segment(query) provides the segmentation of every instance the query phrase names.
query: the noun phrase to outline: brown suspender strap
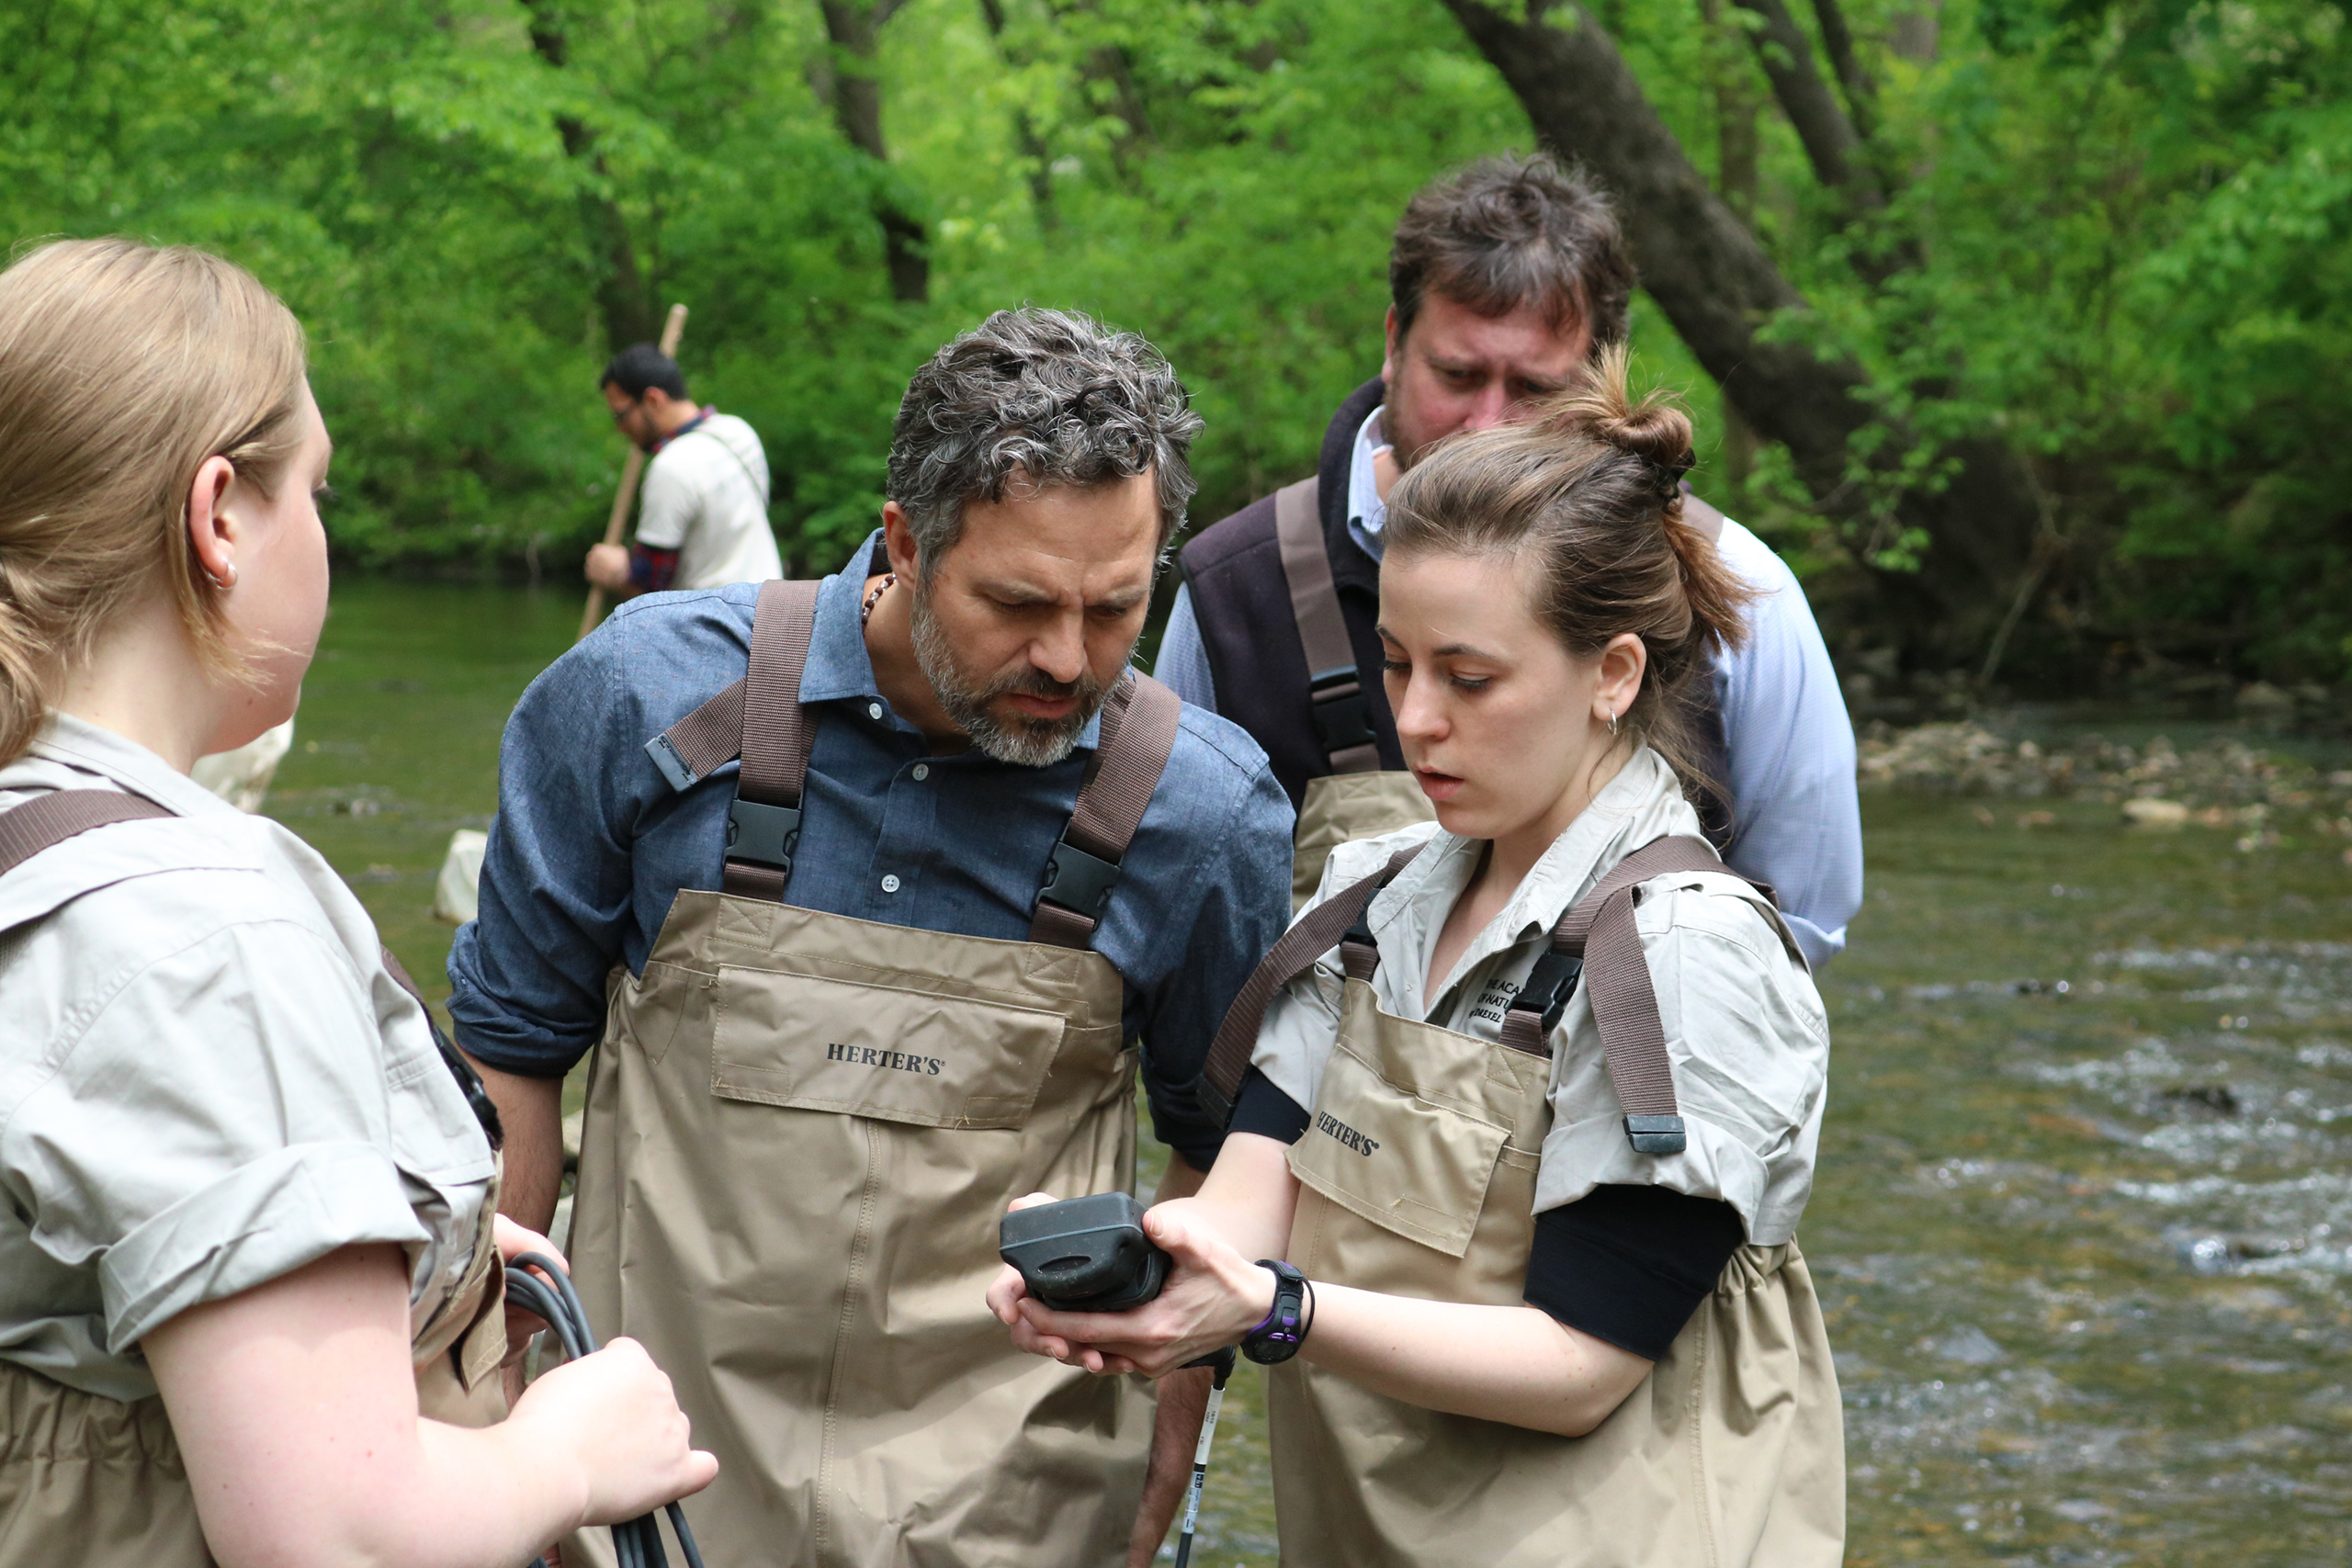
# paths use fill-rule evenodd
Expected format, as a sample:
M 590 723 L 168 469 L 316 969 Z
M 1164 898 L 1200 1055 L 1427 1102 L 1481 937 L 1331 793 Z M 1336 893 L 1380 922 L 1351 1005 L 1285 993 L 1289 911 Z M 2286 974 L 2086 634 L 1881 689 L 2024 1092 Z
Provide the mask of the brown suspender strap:
M 1369 722 L 1369 694 L 1364 690 L 1337 593 L 1318 511 L 1319 480 L 1312 476 L 1275 492 L 1275 520 L 1280 556 L 1310 678 L 1310 704 L 1317 739 L 1334 773 L 1377 771 L 1381 762 Z
M 723 890 L 730 895 L 780 901 L 788 884 L 799 833 L 801 795 L 814 730 L 799 702 L 799 689 L 814 625 L 819 582 L 772 581 L 763 586 L 757 600 L 737 739 L 741 765 L 734 800 L 730 803 Z M 695 725 L 709 704 L 681 723 Z
M 56 790 L 0 812 L 0 875 L 4 875 L 37 854 L 87 831 L 115 823 L 175 818 L 179 814 L 140 796 L 107 790 Z M 440 1053 L 485 1131 L 494 1151 L 503 1141 L 497 1111 L 474 1069 L 444 1036 L 414 981 L 388 947 L 379 945 L 380 958 L 390 976 L 418 1004 Z
M 682 791 L 740 754 L 745 694 L 749 677 L 735 682 L 645 745 L 645 750 L 675 790 Z
M 1120 864 L 1156 790 L 1175 742 L 1182 702 L 1163 683 L 1128 671 L 1104 704 L 1096 748 L 1067 827 L 1053 849 L 1033 914 L 1030 941 L 1079 949 L 1088 948 L 1120 874 Z
M 1367 949 L 1359 953 L 1344 940 L 1363 919 L 1371 900 L 1423 847 L 1417 845 L 1397 852 L 1382 870 L 1355 883 L 1303 914 L 1275 943 L 1233 999 L 1212 1043 L 1195 1097 L 1201 1107 L 1221 1128 L 1230 1124 L 1240 1087 L 1250 1066 L 1265 1013 L 1275 991 L 1303 975 L 1335 946 L 1342 946 L 1342 963 L 1351 978 L 1368 978 L 1377 957 Z
M 724 892 L 780 902 L 788 885 L 815 724 L 797 698 L 813 629 L 819 582 L 770 581 L 757 598 L 747 676 L 717 694 L 647 744 L 645 750 L 674 788 L 683 790 L 740 755 L 742 766 L 730 812 Z M 1096 749 L 1068 825 L 1053 852 L 1033 915 L 1031 941 L 1088 949 L 1128 847 L 1150 802 L 1175 742 L 1182 705 L 1171 689 L 1129 671 L 1104 703 Z
M 168 818 L 176 813 L 137 795 L 105 790 L 55 790 L 0 813 L 0 876 L 6 874 L 41 852 L 94 829 L 125 821 Z
M 1657 1000 L 1634 913 L 1638 887 L 1654 877 L 1677 872 L 1728 872 L 1704 839 L 1671 835 L 1653 840 L 1619 862 L 1563 919 L 1502 1022 L 1502 1043 L 1538 1055 L 1549 1055 L 1548 1037 L 1582 974 L 1589 978 L 1590 1005 L 1630 1142 L 1636 1152 L 1653 1155 L 1684 1152 L 1686 1142 Z
M 503 1131 L 500 1113 L 472 1062 L 464 1056 L 439 1027 L 417 984 L 388 945 L 379 944 L 380 959 L 390 977 L 418 1005 L 441 1056 L 483 1130 L 494 1152 L 503 1147 Z
M 745 706 L 753 678 L 747 673 L 645 744 L 644 750 L 674 789 L 683 791 L 742 753 L 749 717 Z M 791 774 L 795 794 L 806 765 L 807 733 L 797 708 L 798 683 L 813 626 L 818 583 L 775 581 L 763 585 L 755 606 L 752 655 L 756 661 L 764 647 L 771 676 L 767 701 L 773 705 L 776 686 L 790 694 L 792 735 L 783 739 L 799 742 L 799 765 Z

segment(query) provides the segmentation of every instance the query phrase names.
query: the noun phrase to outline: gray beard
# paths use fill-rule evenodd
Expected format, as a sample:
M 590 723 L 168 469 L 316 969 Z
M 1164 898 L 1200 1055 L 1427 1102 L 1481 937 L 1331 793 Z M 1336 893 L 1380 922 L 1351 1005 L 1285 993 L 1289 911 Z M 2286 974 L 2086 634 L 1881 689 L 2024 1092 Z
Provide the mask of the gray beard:
M 976 684 L 965 676 L 943 627 L 930 611 L 927 592 L 916 589 L 910 604 L 911 640 L 918 663 L 942 709 L 984 755 L 1003 762 L 1035 767 L 1048 766 L 1069 757 L 1080 733 L 1101 707 L 1106 690 L 1090 670 L 1074 686 L 1054 682 L 1034 669 Z M 1002 719 L 992 709 L 996 700 L 1012 693 L 1056 699 L 1076 694 L 1078 705 L 1069 714 L 1054 720 Z

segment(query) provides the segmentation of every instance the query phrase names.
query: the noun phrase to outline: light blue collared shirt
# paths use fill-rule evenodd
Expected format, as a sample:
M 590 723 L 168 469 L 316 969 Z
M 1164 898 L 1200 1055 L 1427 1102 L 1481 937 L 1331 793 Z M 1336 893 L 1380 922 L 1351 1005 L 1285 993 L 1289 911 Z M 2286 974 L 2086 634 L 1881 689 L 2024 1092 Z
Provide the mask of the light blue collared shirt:
M 1735 836 L 1725 858 L 1736 871 L 1775 886 L 1784 916 L 1810 962 L 1818 967 L 1844 950 L 1847 925 L 1862 903 L 1862 853 L 1852 728 L 1822 637 L 1801 586 L 1784 562 L 1758 536 L 1727 517 L 1718 547 L 1728 563 L 1760 594 L 1749 609 L 1748 637 L 1742 649 L 1719 655 L 1713 674 L 1724 730 Z M 1154 672 L 1189 703 L 1216 711 L 1215 683 L 1187 584 L 1178 588 Z M 1350 538 L 1376 561 L 1381 558 L 1386 510 L 1374 480 L 1374 457 L 1385 446 L 1379 408 L 1358 427 L 1349 474 Z
M 675 793 L 641 747 L 745 671 L 757 584 L 636 598 L 532 682 L 509 722 L 501 755 L 500 806 L 483 860 L 479 919 L 459 931 L 449 959 L 450 1012 L 466 1050 L 497 1068 L 541 1077 L 562 1074 L 598 1040 L 605 1015 L 605 977 L 617 962 L 639 973 L 678 891 L 720 887 L 733 762 Z M 1100 722 L 1090 722 L 1069 758 L 1042 769 L 997 761 L 975 750 L 943 756 L 880 695 L 860 627 L 860 594 L 878 532 L 821 589 L 799 697 L 819 710 L 788 902 L 888 925 L 1023 941 L 1048 856 L 1069 818 Z M 1239 728 L 1194 707 L 1183 711 L 1171 756 L 1126 856 L 1093 945 L 1123 976 L 1126 1030 L 1145 1043 L 1145 1079 L 1160 1137 L 1205 1169 L 1222 1135 L 1193 1106 L 1191 1090 L 1227 1004 L 1288 921 L 1293 811 L 1259 747 Z

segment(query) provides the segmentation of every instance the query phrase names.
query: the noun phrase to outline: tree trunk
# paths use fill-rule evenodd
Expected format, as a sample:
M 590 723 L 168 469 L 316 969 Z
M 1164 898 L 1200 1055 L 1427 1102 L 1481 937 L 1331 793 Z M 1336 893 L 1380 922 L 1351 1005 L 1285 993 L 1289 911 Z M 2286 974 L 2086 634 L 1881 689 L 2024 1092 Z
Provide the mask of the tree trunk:
M 1799 479 L 1850 540 L 1885 525 L 1921 529 L 1928 541 L 1920 570 L 1909 573 L 1864 565 L 1875 580 L 1886 629 L 1917 661 L 1974 662 L 1980 659 L 2027 563 L 2039 516 L 2028 477 L 2014 452 L 1987 437 L 1958 441 L 1943 450 L 1957 468 L 1940 491 L 1919 486 L 1897 492 L 1883 515 L 1873 503 L 1871 485 L 1849 479 L 1849 438 L 1873 422 L 1864 371 L 1852 361 L 1821 356 L 1801 343 L 1760 340 L 1758 329 L 1780 312 L 1804 310 L 1804 301 L 1694 168 L 1603 29 L 1582 6 L 1533 0 L 1523 21 L 1473 0 L 1444 0 L 1472 39 L 1519 97 L 1541 141 L 1593 170 L 1615 194 L 1644 286 L 1758 436 L 1787 446 Z M 1871 452 L 1869 470 L 1888 475 L 1917 439 L 1897 425 Z
M 877 164 L 874 212 L 884 236 L 886 259 L 894 299 L 906 303 L 924 303 L 929 296 L 926 228 L 887 186 L 888 157 L 881 126 L 881 94 L 877 70 L 879 31 L 903 0 L 819 0 L 834 56 L 831 74 L 835 118 L 846 139 Z
M 1939 5 L 1934 1 L 1898 14 L 1893 17 L 1887 44 L 1893 51 L 1920 64 L 1932 64 L 1937 58 L 1939 42 Z
M 1023 107 L 1014 110 L 1014 129 L 1023 159 L 1028 165 L 1027 181 L 1039 227 L 1048 232 L 1058 229 L 1058 211 L 1053 198 L 1051 152 L 1028 110 Z M 1004 39 L 1008 21 L 1001 0 L 980 0 L 984 18 L 1003 59 L 1011 65 L 1027 64 Z
M 654 339 L 657 325 L 650 293 L 640 272 L 625 215 L 606 191 L 610 176 L 591 129 L 576 118 L 560 115 L 555 122 L 568 158 L 588 169 L 595 182 L 582 181 L 577 199 L 594 276 L 594 292 L 610 351 Z M 526 0 L 529 38 L 536 52 L 552 68 L 562 70 L 568 63 L 568 40 L 554 0 Z
M 1701 13 L 1709 31 L 1708 64 L 1716 110 L 1718 166 L 1716 189 L 1724 205 L 1742 224 L 1752 227 L 1759 181 L 1758 98 L 1747 69 L 1748 48 L 1743 41 L 1726 36 L 1722 0 L 1701 0 Z M 1721 446 L 1722 477 L 1729 502 L 1744 507 L 1758 449 L 1757 436 L 1727 393 L 1719 396 L 1723 435 Z
M 1865 143 L 1874 135 L 1876 113 L 1875 84 L 1859 62 L 1839 0 L 1813 0 L 1815 13 L 1822 34 L 1825 48 L 1846 98 L 1848 108 L 1858 135 Z
M 1885 198 L 1855 127 L 1816 69 L 1811 44 L 1782 0 L 1736 0 L 1763 22 L 1751 35 L 1757 57 L 1783 110 L 1801 141 L 1817 179 L 1843 194 L 1850 209 L 1858 212 L 1883 207 Z

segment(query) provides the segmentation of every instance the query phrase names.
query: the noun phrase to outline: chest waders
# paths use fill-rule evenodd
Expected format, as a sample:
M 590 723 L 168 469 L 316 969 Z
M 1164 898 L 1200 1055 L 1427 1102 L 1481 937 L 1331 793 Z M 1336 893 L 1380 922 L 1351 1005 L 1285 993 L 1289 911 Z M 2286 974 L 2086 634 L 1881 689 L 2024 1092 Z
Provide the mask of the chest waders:
M 83 1568 L 214 1568 L 202 1536 L 184 1464 L 159 1395 L 127 1403 L 74 1389 L 20 1366 L 0 1361 L 0 1563 Z M 506 1414 L 499 1369 L 506 1350 L 501 1275 L 493 1235 L 498 1184 L 494 1174 L 481 1206 L 468 1268 L 456 1286 L 413 1310 L 413 1356 L 421 1415 L 467 1427 L 490 1426 Z M 139 796 L 101 790 L 52 792 L 0 813 L 0 876 L 42 851 L 78 834 L 115 823 L 176 815 Z M 480 1116 L 489 1104 L 478 1079 L 435 1029 L 435 1040 Z M 415 987 L 387 949 L 383 955 L 388 972 L 424 1008 Z M 495 1146 L 495 1112 L 488 1111 L 484 1122 Z
M 1318 510 L 1319 479 L 1312 476 L 1275 492 L 1275 524 L 1280 558 L 1310 678 L 1310 703 L 1317 739 L 1330 771 L 1309 780 L 1298 808 L 1294 870 L 1295 914 L 1318 888 L 1329 853 L 1340 843 L 1384 834 L 1434 818 L 1430 803 L 1410 772 L 1383 770 L 1372 724 L 1370 695 L 1345 624 Z M 1720 512 L 1685 491 L 1684 518 L 1712 541 L 1719 540 L 1724 519 Z M 1719 731 L 1719 716 L 1708 720 Z
M 1120 975 L 1090 946 L 1095 922 L 1173 744 L 1180 703 L 1157 682 L 1124 679 L 1104 706 L 1100 744 L 1023 942 L 986 939 L 867 922 L 786 903 L 815 716 L 797 703 L 818 585 L 769 582 L 758 600 L 747 676 L 648 746 L 673 782 L 691 783 L 741 752 L 723 892 L 680 891 L 637 979 L 616 969 L 585 1113 L 572 1238 L 573 1276 L 600 1333 L 635 1335 L 670 1373 L 696 1439 L 721 1460 L 718 1480 L 695 1501 L 695 1526 L 710 1568 L 910 1564 L 1112 1564 L 1122 1558 L 1142 1489 L 1152 1405 L 1140 1379 L 1100 1378 L 1018 1353 L 984 1303 L 1005 1204 L 1031 1190 L 1078 1195 L 1133 1185 L 1135 1050 L 1124 1040 Z
M 1576 1438 L 1433 1411 L 1375 1393 L 1298 1359 L 1269 1370 L 1268 1403 L 1282 1559 L 1286 1568 L 1512 1564 L 1516 1568 L 1832 1568 L 1842 1559 L 1844 1495 L 1841 1409 L 1820 1308 L 1796 1246 L 1740 1247 L 1713 1290 L 1643 1383 L 1592 1432 Z M 1623 1120 L 1623 1134 L 1642 1154 L 1679 1154 L 1686 1138 L 1634 910 L 1641 883 L 1668 872 L 1724 870 L 1702 839 L 1659 839 L 1624 860 L 1564 918 L 1493 1043 L 1384 1012 L 1369 982 L 1380 960 L 1362 917 L 1372 897 L 1414 852 L 1322 906 L 1283 938 L 1243 990 L 1212 1049 L 1207 1074 L 1227 1102 L 1238 1090 L 1268 997 L 1339 943 L 1348 974 L 1340 1037 L 1289 1167 L 1302 1185 L 1286 1257 L 1312 1280 L 1418 1299 L 1517 1306 L 1522 1303 L 1541 1150 L 1551 1127 L 1549 1033 L 1580 979 L 1587 987 Z

